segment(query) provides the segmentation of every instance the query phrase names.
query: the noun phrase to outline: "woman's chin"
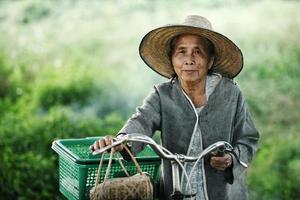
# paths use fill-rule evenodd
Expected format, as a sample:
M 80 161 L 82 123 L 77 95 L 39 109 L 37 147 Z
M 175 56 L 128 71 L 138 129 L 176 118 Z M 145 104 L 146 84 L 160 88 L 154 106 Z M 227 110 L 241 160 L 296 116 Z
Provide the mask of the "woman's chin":
M 181 79 L 182 82 L 185 83 L 192 83 L 199 82 L 200 78 L 197 76 L 182 76 Z

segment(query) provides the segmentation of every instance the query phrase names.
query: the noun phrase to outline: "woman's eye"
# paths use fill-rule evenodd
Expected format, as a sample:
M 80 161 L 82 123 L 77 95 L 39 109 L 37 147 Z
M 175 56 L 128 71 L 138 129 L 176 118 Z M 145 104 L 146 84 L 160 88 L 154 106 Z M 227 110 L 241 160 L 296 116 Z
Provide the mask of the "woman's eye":
M 195 50 L 195 54 L 198 54 L 196 55 L 200 54 L 200 50 Z

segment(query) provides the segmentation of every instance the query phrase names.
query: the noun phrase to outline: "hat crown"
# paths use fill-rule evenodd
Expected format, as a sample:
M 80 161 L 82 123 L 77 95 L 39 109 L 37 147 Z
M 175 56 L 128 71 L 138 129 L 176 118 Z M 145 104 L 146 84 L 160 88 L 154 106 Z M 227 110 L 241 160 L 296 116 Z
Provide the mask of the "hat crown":
M 210 30 L 212 30 L 212 26 L 209 20 L 201 16 L 197 15 L 190 15 L 186 16 L 183 20 L 181 24 L 183 25 L 196 27 L 198 28 L 202 28 Z
M 243 56 L 241 50 L 229 39 L 225 36 L 212 30 L 212 26 L 209 20 L 204 17 L 197 15 L 187 15 L 180 23 L 174 24 L 169 24 L 152 30 L 145 35 L 142 40 L 139 47 L 140 56 L 149 67 L 164 77 L 171 78 L 176 74 L 170 58 L 170 46 L 172 39 L 179 35 L 188 34 L 196 35 L 208 39 L 214 47 L 214 65 L 212 68 L 213 72 L 219 73 L 228 78 L 234 78 L 243 69 Z

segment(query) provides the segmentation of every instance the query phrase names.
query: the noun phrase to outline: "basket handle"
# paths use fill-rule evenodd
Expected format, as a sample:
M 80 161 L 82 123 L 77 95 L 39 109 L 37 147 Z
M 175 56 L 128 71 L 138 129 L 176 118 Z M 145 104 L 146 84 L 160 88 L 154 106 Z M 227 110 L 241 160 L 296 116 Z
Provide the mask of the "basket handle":
M 123 146 L 131 158 L 135 165 L 137 169 L 138 173 L 142 175 L 143 173 L 139 164 L 136 159 L 126 145 Z M 109 173 L 110 171 L 112 160 L 113 155 L 113 151 L 111 149 L 110 156 L 108 164 L 105 175 L 103 182 L 105 182 L 108 178 Z M 98 169 L 97 174 L 95 185 L 99 184 L 99 180 L 100 174 L 103 164 L 104 157 L 105 153 L 103 153 L 101 157 L 100 162 Z M 118 157 L 118 160 L 123 170 L 128 177 L 129 175 L 129 174 L 121 160 Z

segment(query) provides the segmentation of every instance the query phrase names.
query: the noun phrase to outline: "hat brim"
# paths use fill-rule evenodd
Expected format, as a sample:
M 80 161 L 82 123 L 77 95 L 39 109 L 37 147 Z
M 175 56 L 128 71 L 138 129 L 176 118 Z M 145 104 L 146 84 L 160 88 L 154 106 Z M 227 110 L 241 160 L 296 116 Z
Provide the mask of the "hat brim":
M 167 78 L 171 78 L 175 73 L 168 54 L 168 50 L 170 47 L 170 43 L 173 38 L 179 35 L 184 34 L 192 34 L 201 36 L 210 40 L 214 46 L 215 56 L 214 65 L 212 69 L 215 72 L 219 73 L 228 78 L 233 78 L 239 74 L 243 67 L 243 56 L 241 50 L 229 39 L 225 36 L 219 33 L 207 29 L 190 26 L 182 25 L 170 25 L 155 29 L 146 34 L 142 40 L 139 47 L 139 52 L 142 59 L 148 66 L 156 72 L 163 76 Z

